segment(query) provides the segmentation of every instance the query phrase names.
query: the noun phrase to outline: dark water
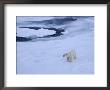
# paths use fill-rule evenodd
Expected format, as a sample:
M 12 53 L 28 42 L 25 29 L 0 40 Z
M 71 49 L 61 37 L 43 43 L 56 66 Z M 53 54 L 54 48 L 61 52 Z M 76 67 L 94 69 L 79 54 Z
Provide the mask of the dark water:
M 16 41 L 19 42 L 23 42 L 33 40 L 30 38 L 22 37 L 16 36 Z
M 40 24 L 42 24 L 47 26 L 50 25 L 58 25 L 56 26 L 63 25 L 69 23 L 73 21 L 76 21 L 77 19 L 70 16 L 64 18 L 63 19 L 61 15 L 61 18 L 59 15 L 59 17 L 52 19 L 48 20 L 36 21 L 27 21 L 22 24 L 27 23 L 31 25 L 32 24 L 37 24 L 35 25 Z M 26 27 L 18 27 L 21 28 L 26 28 L 36 30 L 38 30 L 42 28 L 44 29 L 53 30 L 55 31 L 55 34 L 43 36 L 44 37 L 37 37 L 36 35 L 36 38 L 44 38 L 57 37 L 63 35 L 63 33 L 61 33 L 66 31 L 62 28 L 60 28 L 50 27 L 52 28 L 48 27 L 30 27 L 24 26 Z M 33 39 L 30 37 L 22 37 L 16 36 L 16 41 L 29 41 Z

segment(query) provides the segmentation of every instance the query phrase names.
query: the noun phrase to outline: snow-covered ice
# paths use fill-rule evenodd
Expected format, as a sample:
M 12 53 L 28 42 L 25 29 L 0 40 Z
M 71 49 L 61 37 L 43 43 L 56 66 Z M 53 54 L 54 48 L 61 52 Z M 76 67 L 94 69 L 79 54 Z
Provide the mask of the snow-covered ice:
M 66 30 L 66 32 L 64 32 L 64 35 L 53 38 L 52 39 L 46 38 L 48 40 L 44 41 L 37 41 L 37 38 L 34 42 L 28 41 L 30 42 L 17 42 L 17 63 L 16 61 L 17 69 L 17 74 L 94 74 L 94 17 L 92 17 L 82 18 L 84 17 L 80 18 L 76 21 L 69 23 L 68 24 L 64 26 Z M 68 52 L 72 49 L 74 49 L 76 53 L 76 60 L 72 62 L 67 62 L 65 58 L 64 59 L 63 54 Z M 22 30 L 21 30 L 22 28 L 18 29 L 17 30 L 17 34 L 20 35 L 21 33 L 21 36 L 32 33 L 32 35 L 38 33 L 36 34 L 40 35 L 35 29 L 35 31 L 30 29 L 28 30 L 26 34 L 24 34 Z M 47 31 L 42 29 L 41 31 L 41 36 L 53 34 L 54 32 L 55 31 L 47 32 L 50 30 L 47 30 Z M 50 19 L 49 17 L 46 18 Z M 24 30 L 24 27 L 23 29 Z M 42 32 L 43 31 L 45 32 Z
M 41 28 L 42 29 L 36 30 L 25 28 L 20 28 L 20 31 L 18 27 L 17 34 L 19 36 L 26 37 L 30 36 L 35 35 L 38 37 L 42 37 L 46 35 L 56 34 L 55 33 L 55 31 Z

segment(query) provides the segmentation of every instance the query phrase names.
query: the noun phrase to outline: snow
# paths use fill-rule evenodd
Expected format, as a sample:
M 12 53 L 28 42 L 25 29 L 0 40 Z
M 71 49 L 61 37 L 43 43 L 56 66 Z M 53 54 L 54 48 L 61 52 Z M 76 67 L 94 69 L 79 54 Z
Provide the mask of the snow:
M 55 31 L 41 28 L 42 29 L 37 30 L 25 28 L 20 28 L 20 31 L 19 28 L 17 28 L 18 30 L 17 31 L 17 35 L 20 36 L 25 37 L 35 35 L 38 37 L 43 37 L 43 36 L 55 34 Z
M 40 16 L 42 17 L 38 16 L 39 17 L 33 16 L 17 16 L 17 23 L 19 23 L 29 21 L 37 21 L 48 20 L 53 18 L 55 17 L 51 17 L 43 16 L 44 17 Z
M 94 41 L 93 20 L 94 22 L 93 18 L 89 17 L 91 18 L 83 18 L 76 22 L 76 23 L 74 22 L 68 25 L 71 25 L 66 28 L 68 30 L 64 35 L 65 38 L 53 39 L 45 41 L 39 40 L 40 41 L 30 42 L 17 42 L 17 74 L 94 74 Z M 75 60 L 72 62 L 67 62 L 65 58 L 64 59 L 63 54 L 68 52 L 72 49 L 75 50 L 76 54 L 76 60 Z M 31 31 L 31 29 L 29 33 L 30 35 Z M 41 29 L 41 33 L 42 35 L 42 31 Z M 44 33 L 45 29 L 43 32 Z M 76 32 L 77 30 L 77 34 Z M 83 30 L 85 31 L 82 31 Z

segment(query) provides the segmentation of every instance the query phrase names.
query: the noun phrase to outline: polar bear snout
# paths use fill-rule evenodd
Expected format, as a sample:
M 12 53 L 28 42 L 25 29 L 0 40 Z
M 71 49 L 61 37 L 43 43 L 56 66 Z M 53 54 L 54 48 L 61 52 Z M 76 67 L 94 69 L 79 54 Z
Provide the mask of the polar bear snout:
M 64 56 L 62 57 L 65 57 L 69 54 L 66 53 L 62 55 Z

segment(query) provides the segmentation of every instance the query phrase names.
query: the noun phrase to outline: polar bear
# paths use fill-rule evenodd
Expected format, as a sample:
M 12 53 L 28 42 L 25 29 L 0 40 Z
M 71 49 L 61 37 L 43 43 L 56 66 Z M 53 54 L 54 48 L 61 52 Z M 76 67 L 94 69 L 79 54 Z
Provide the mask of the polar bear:
M 76 59 L 76 54 L 75 50 L 71 50 L 70 52 L 63 54 L 63 57 L 66 57 L 67 61 L 70 62 L 71 62 Z

